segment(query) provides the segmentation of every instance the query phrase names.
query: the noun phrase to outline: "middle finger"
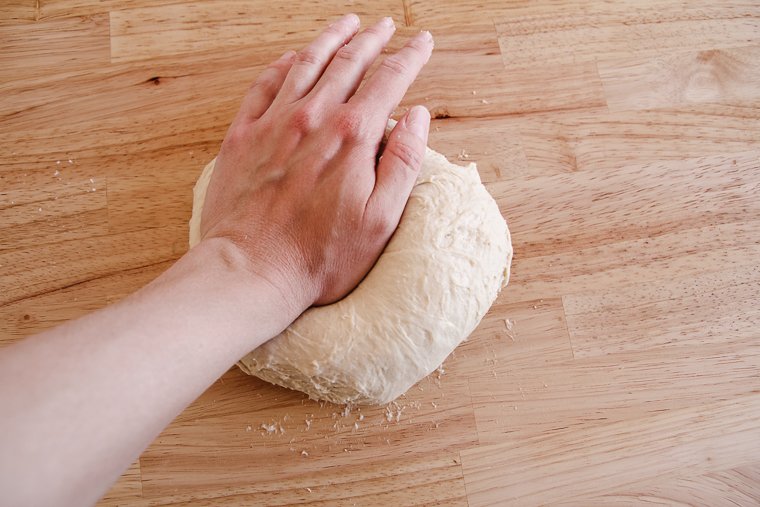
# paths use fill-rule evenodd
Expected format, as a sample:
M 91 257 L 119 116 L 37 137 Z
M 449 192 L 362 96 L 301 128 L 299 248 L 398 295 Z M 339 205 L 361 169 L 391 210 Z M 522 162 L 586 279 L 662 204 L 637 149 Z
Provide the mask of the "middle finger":
M 344 103 L 354 94 L 366 72 L 387 44 L 395 31 L 395 26 L 391 17 L 386 17 L 357 35 L 346 45 L 339 49 L 310 94 L 322 96 L 332 103 Z
M 330 25 L 311 43 L 297 54 L 292 67 L 274 103 L 283 101 L 290 103 L 297 101 L 306 95 L 318 81 L 324 70 L 335 54 L 337 50 L 351 40 L 358 30 L 360 22 L 358 17 L 354 14 L 348 14 Z

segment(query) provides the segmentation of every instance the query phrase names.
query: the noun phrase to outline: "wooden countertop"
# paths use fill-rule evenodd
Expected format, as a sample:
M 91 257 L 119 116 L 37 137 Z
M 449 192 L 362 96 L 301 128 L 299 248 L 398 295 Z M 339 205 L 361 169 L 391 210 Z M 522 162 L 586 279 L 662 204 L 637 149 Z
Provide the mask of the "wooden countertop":
M 0 6 L 0 337 L 3 344 L 87 313 L 131 293 L 163 271 L 186 250 L 192 186 L 202 167 L 215 153 L 244 91 L 264 65 L 288 48 L 298 48 L 331 18 L 351 9 L 368 22 L 391 13 L 400 26 L 398 39 L 422 28 L 434 31 L 436 53 L 404 103 L 425 103 L 436 116 L 429 144 L 453 159 L 475 161 L 513 231 L 515 257 L 512 281 L 474 334 L 445 362 L 443 375 L 425 379 L 391 407 L 352 409 L 317 403 L 231 370 L 163 432 L 104 499 L 103 505 L 275 505 L 307 502 L 322 505 L 693 505 L 760 504 L 760 53 L 760 8 L 756 2 L 609 1 L 530 1 L 496 2 L 412 0 L 176 2 L 172 0 L 13 0 Z

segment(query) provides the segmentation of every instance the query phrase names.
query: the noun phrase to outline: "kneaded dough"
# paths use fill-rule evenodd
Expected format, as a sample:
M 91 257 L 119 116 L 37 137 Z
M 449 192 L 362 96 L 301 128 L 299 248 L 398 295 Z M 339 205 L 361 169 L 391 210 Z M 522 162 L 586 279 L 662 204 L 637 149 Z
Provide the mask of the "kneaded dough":
M 385 404 L 395 399 L 424 377 L 438 368 L 445 359 L 475 328 L 508 281 L 512 254 L 509 231 L 496 203 L 481 182 L 475 164 L 464 167 L 452 164 L 442 155 L 427 148 L 421 171 L 396 231 L 375 265 L 360 284 L 346 298 L 327 306 L 310 308 L 283 332 L 241 359 L 237 365 L 245 372 L 281 386 L 302 391 L 312 398 L 336 403 Z M 193 213 L 190 222 L 190 247 L 200 242 L 200 219 L 206 191 L 214 166 L 213 159 L 205 168 L 194 189 Z

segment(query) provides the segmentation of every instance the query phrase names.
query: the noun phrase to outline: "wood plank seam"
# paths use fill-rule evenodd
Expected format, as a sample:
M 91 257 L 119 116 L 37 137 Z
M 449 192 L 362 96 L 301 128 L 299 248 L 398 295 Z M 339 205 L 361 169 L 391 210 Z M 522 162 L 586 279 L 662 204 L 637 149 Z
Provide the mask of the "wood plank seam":
M 458 463 L 460 472 L 460 476 L 462 480 L 465 490 L 465 500 L 467 504 L 467 507 L 471 507 L 469 497 L 470 499 L 470 495 L 467 489 L 467 482 L 464 477 L 464 471 L 462 463 L 463 463 L 461 454 L 461 450 L 457 452 L 458 459 Z
M 414 20 L 412 7 L 411 0 L 402 0 L 403 9 L 404 15 L 404 21 L 406 26 L 409 27 L 414 25 Z

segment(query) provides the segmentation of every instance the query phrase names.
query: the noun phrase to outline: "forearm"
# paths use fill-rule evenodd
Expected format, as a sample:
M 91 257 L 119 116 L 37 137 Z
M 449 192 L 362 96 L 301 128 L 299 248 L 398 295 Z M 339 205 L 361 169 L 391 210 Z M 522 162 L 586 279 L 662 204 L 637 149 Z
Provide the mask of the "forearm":
M 0 475 L 6 500 L 15 505 L 34 504 L 81 504 L 94 502 L 152 440 L 180 412 L 240 357 L 284 329 L 301 310 L 283 300 L 281 294 L 265 279 L 251 275 L 247 261 L 221 240 L 199 245 L 154 282 L 120 303 L 0 351 L 0 402 L 4 406 L 0 434 Z

